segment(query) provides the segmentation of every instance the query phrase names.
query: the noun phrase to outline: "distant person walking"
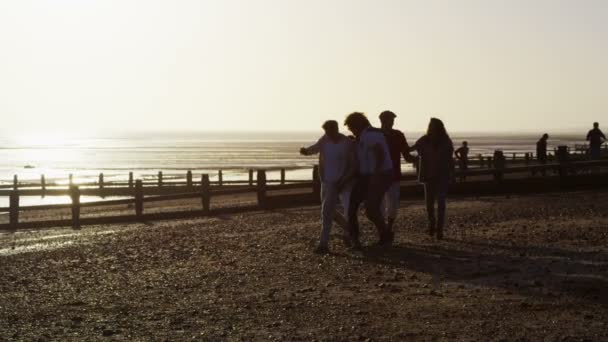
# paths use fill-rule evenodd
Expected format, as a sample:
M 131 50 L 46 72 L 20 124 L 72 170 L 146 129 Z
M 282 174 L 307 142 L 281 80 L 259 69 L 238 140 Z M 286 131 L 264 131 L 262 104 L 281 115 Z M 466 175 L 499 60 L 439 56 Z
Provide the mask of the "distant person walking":
M 593 125 L 593 129 L 588 132 L 586 139 L 589 143 L 589 156 L 591 160 L 599 160 L 601 157 L 601 148 L 602 144 L 606 141 L 606 138 L 602 131 L 599 128 L 599 123 L 595 122 Z
M 401 169 L 401 155 L 408 162 L 415 162 L 415 158 L 410 155 L 409 148 L 405 135 L 399 130 L 393 128 L 396 115 L 391 111 L 383 111 L 379 116 L 381 123 L 381 128 L 387 141 L 393 168 L 393 173 L 392 182 L 388 190 L 385 195 L 383 203 L 383 208 L 387 218 L 387 231 L 393 231 L 394 222 L 396 221 L 398 209 L 400 204 L 400 191 Z
M 468 158 L 469 150 L 468 143 L 467 141 L 463 141 L 461 147 L 460 147 L 455 151 L 455 155 L 458 160 L 459 164 L 459 168 L 461 172 L 461 178 L 460 176 L 461 181 L 467 180 L 466 179 L 466 174 L 465 174 L 468 169 Z
M 436 235 L 437 239 L 442 239 L 445 222 L 446 202 L 448 187 L 454 168 L 452 156 L 454 152 L 453 144 L 448 134 L 442 121 L 436 118 L 431 118 L 426 134 L 419 139 L 411 149 L 417 151 L 420 159 L 419 174 L 419 181 L 424 184 L 426 204 L 429 223 L 428 233 L 432 236 Z M 437 203 L 437 214 L 435 217 L 435 203 Z
M 353 247 L 357 249 L 361 248 L 359 237 L 359 229 L 357 213 L 361 203 L 365 201 L 366 216 L 376 226 L 379 237 L 378 245 L 390 245 L 393 241 L 394 236 L 392 230 L 387 229 L 381 209 L 382 200 L 393 181 L 393 167 L 387 142 L 385 137 L 381 130 L 372 127 L 364 113 L 355 112 L 347 116 L 345 124 L 356 138 L 356 155 L 358 163 L 358 173 L 353 187 L 349 209 L 348 218 Z
M 328 243 L 338 200 L 343 208 L 345 218 L 348 214 L 352 187 L 352 183 L 356 167 L 354 153 L 355 153 L 353 140 L 339 133 L 338 122 L 331 120 L 324 122 L 322 127 L 325 133 L 316 143 L 309 147 L 300 149 L 301 155 L 308 155 L 319 154 L 319 170 L 321 182 L 322 218 L 322 227 L 319 244 L 314 252 L 323 254 L 329 252 Z M 348 228 L 344 227 L 345 241 L 349 241 Z
M 538 141 L 536 145 L 536 150 L 537 160 L 539 164 L 544 165 L 547 163 L 547 142 L 549 138 L 549 136 L 546 132 Z M 546 174 L 546 172 L 545 168 L 541 168 L 541 173 L 544 177 Z

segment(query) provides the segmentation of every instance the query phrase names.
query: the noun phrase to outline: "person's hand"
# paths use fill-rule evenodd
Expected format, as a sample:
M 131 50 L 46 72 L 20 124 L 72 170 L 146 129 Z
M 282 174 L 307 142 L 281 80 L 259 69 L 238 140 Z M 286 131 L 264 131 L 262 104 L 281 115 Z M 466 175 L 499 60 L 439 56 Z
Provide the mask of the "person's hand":
M 307 155 L 307 152 L 306 148 L 302 147 L 299 151 L 301 155 Z

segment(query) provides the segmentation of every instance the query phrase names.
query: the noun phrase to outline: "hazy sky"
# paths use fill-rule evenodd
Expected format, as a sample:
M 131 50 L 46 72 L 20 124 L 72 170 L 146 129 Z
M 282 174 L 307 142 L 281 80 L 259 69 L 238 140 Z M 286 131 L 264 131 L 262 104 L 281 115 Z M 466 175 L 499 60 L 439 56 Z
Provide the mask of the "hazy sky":
M 423 130 L 431 114 L 443 118 L 449 131 L 544 131 L 588 128 L 593 120 L 608 121 L 608 0 L 409 1 L 405 0 L 240 0 L 195 1 L 111 0 L 0 0 L 0 129 L 15 132 L 43 129 L 77 131 L 94 128 L 104 131 L 136 129 L 141 130 L 316 130 L 324 119 L 343 119 L 346 113 L 357 110 L 366 112 L 375 119 L 381 110 L 390 109 L 398 113 L 397 126 L 405 130 Z

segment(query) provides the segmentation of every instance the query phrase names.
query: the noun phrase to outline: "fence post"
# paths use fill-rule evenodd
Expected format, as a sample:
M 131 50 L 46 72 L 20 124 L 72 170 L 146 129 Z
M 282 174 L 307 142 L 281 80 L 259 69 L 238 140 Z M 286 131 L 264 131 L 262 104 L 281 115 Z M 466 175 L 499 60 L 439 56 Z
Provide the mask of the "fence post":
M 80 190 L 78 186 L 74 185 L 70 186 L 70 195 L 72 202 L 71 210 L 72 212 L 72 228 L 75 229 L 79 229 L 80 227 L 80 197 L 81 195 Z
M 557 149 L 556 156 L 559 163 L 559 175 L 562 179 L 562 180 L 567 176 L 568 170 L 569 156 L 568 147 L 563 145 L 559 145 Z
M 267 204 L 266 187 L 266 171 L 264 170 L 258 170 L 257 173 L 257 195 L 258 205 L 263 208 L 266 208 Z
M 495 171 L 494 174 L 494 180 L 500 183 L 503 179 L 505 164 L 505 158 L 502 150 L 496 150 L 495 149 L 493 158 Z
M 18 176 L 16 175 L 14 175 L 13 180 L 13 190 L 18 190 Z
M 313 194 L 315 198 L 315 201 L 320 201 L 321 185 L 319 171 L 319 166 L 314 164 L 312 177 L 313 181 Z
M 99 184 L 99 189 L 102 190 L 103 190 L 104 186 L 104 175 L 105 174 L 101 173 L 99 175 L 98 186 Z
M 158 174 L 158 186 L 161 187 L 163 186 L 163 175 L 162 171 L 159 171 Z
M 479 154 L 478 156 L 480 164 L 479 163 L 481 169 L 482 168 L 484 167 L 484 159 L 483 155 Z
M 69 177 L 69 186 L 72 186 L 73 184 L 73 174 L 69 174 L 68 179 Z
M 17 190 L 14 190 L 10 192 L 9 199 L 10 204 L 9 213 L 9 222 L 12 229 L 17 229 L 18 224 L 19 220 L 19 194 Z
M 201 194 L 203 213 L 208 214 L 210 210 L 210 184 L 209 175 L 207 174 L 203 174 L 201 178 Z
M 253 177 L 254 171 L 253 169 L 249 169 L 248 174 L 249 172 L 249 186 L 253 186 L 254 182 Z
M 529 165 L 530 161 L 530 155 L 529 153 L 525 153 L 525 165 Z
M 44 193 L 46 190 L 46 183 L 45 176 L 43 173 L 41 176 L 41 188 Z
M 281 170 L 280 177 L 280 184 L 283 185 L 285 184 L 286 176 L 286 171 L 283 167 Z
M 222 170 L 219 170 L 218 173 L 218 185 L 221 186 L 223 185 L 223 174 Z
M 135 183 L 135 206 L 136 216 L 139 220 L 142 217 L 143 213 L 143 183 L 141 179 L 137 179 Z
M 128 185 L 129 188 L 133 188 L 133 172 L 129 172 L 129 176 Z
M 187 187 L 191 188 L 193 184 L 192 183 L 192 172 L 193 171 L 189 170 L 188 169 L 186 177 Z

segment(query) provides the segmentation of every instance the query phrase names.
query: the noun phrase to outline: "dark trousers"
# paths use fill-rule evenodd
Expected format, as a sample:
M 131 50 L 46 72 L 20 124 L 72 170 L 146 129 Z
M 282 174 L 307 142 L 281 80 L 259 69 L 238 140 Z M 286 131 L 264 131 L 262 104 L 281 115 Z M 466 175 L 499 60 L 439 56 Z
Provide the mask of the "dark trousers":
M 539 154 L 538 156 L 538 160 L 539 164 L 543 165 L 547 164 L 547 155 L 545 154 Z M 540 172 L 544 177 L 546 174 L 546 169 L 544 168 L 542 168 Z
M 361 203 L 365 203 L 367 218 L 376 226 L 380 240 L 387 237 L 391 233 L 387 228 L 382 212 L 382 203 L 384 196 L 392 183 L 392 172 L 386 172 L 375 175 L 362 175 L 357 178 L 353 186 L 348 213 L 349 226 L 352 239 L 358 241 L 359 237 L 358 210 Z
M 436 228 L 438 232 L 442 232 L 445 222 L 446 203 L 448 187 L 448 181 L 430 180 L 424 183 L 425 196 L 429 226 L 433 232 Z M 437 203 L 437 215 L 435 215 L 435 203 Z

